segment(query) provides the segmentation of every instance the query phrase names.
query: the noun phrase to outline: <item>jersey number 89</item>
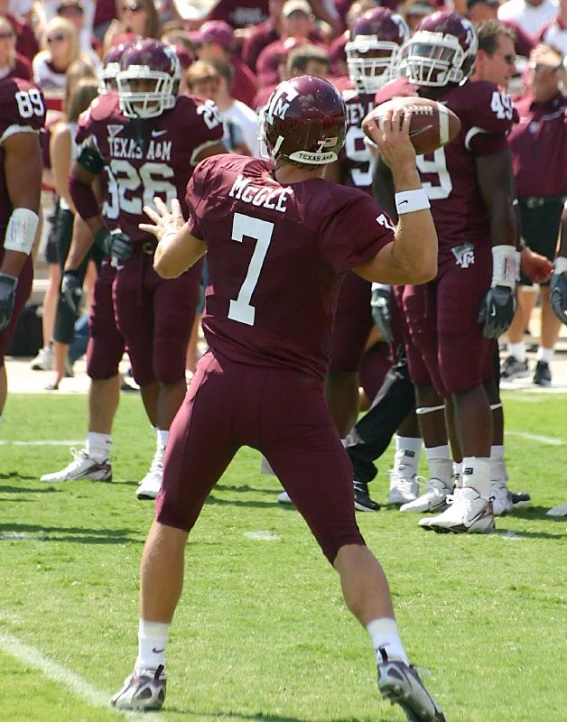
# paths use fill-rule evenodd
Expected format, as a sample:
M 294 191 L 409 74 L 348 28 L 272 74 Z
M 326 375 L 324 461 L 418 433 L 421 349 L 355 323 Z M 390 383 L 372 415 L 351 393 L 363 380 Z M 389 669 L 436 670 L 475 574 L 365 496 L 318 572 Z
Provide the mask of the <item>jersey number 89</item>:
M 42 116 L 45 114 L 45 110 L 41 94 L 38 89 L 31 89 L 28 91 L 18 91 L 15 95 L 19 113 L 22 118 L 27 119 L 35 116 Z

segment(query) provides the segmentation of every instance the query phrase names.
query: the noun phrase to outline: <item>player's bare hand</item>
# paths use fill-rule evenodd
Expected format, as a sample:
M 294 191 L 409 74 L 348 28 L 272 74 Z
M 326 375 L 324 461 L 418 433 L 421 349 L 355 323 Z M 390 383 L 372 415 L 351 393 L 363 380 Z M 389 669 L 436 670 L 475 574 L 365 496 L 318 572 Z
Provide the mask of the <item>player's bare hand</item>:
M 148 232 L 155 236 L 159 241 L 167 233 L 174 232 L 180 230 L 184 223 L 184 219 L 182 213 L 180 204 L 177 198 L 174 198 L 171 203 L 171 211 L 160 197 L 155 197 L 153 200 L 155 208 L 148 206 L 144 206 L 143 210 L 153 223 L 143 223 L 139 224 L 140 230 Z
M 411 120 L 411 112 L 405 112 L 401 109 L 389 110 L 380 124 L 374 119 L 370 123 L 368 129 L 373 140 L 376 144 L 384 161 L 391 169 L 394 175 L 408 171 L 415 172 L 416 164 L 416 153 L 409 136 Z
M 554 268 L 553 264 L 548 258 L 537 253 L 528 248 L 524 248 L 521 253 L 520 262 L 522 271 L 533 283 L 544 283 L 550 279 Z

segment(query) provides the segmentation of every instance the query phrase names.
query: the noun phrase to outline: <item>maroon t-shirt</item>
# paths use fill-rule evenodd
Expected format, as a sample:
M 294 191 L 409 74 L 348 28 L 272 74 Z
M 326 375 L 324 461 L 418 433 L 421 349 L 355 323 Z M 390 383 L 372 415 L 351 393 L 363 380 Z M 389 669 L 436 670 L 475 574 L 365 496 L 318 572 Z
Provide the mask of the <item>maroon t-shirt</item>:
M 45 123 L 45 106 L 41 90 L 31 82 L 17 78 L 5 78 L 0 81 L 0 241 L 3 245 L 5 233 L 13 208 L 8 191 L 4 169 L 5 154 L 3 145 L 5 140 L 15 133 L 28 132 L 39 134 Z
M 189 207 L 189 228 L 194 237 L 206 241 L 209 276 L 203 326 L 209 346 L 229 358 L 248 364 L 294 368 L 322 379 L 328 366 L 332 325 L 343 272 L 369 260 L 393 239 L 393 232 L 386 224 L 386 217 L 372 197 L 358 190 L 337 185 L 318 178 L 284 186 L 275 179 L 273 164 L 241 156 L 226 155 L 207 159 L 198 165 L 188 186 L 186 199 Z
M 506 20 L 502 21 L 499 21 L 507 27 L 513 30 L 515 34 L 515 50 L 516 54 L 524 57 L 528 57 L 536 44 L 533 38 L 529 35 L 516 23 L 510 20 Z
M 520 120 L 510 133 L 508 141 L 512 155 L 516 187 L 518 197 L 549 196 L 567 194 L 567 97 L 559 93 L 544 104 L 534 101 L 532 96 L 521 97 L 515 101 Z
M 222 20 L 226 22 L 234 28 L 239 28 L 261 24 L 267 18 L 269 13 L 269 0 L 220 0 L 207 16 L 207 20 Z
M 234 73 L 231 94 L 233 98 L 242 102 L 251 107 L 258 89 L 258 84 L 255 76 L 245 63 L 237 57 L 232 57 L 232 65 Z
M 347 132 L 345 138 L 345 143 L 338 157 L 345 174 L 344 179 L 345 185 L 356 187 L 372 194 L 372 185 L 371 154 L 364 140 L 365 136 L 361 128 L 362 119 L 374 108 L 374 96 L 359 94 L 354 90 L 347 90 L 343 94 L 347 111 Z
M 33 74 L 31 62 L 26 57 L 19 54 L 16 54 L 14 67 L 6 77 L 15 78 L 31 81 L 33 80 Z
M 32 61 L 34 57 L 39 51 L 39 46 L 34 33 L 30 25 L 25 22 L 18 19 L 9 12 L 5 16 L 9 21 L 13 27 L 16 35 L 16 42 L 15 46 L 16 52 Z
M 120 227 L 136 245 L 146 241 L 156 242 L 154 236 L 140 230 L 137 224 L 149 221 L 142 210 L 144 205 L 152 205 L 154 196 L 160 196 L 166 203 L 177 197 L 186 215 L 184 200 L 185 189 L 201 150 L 208 145 L 221 142 L 224 133 L 222 121 L 214 103 L 191 96 L 178 96 L 175 107 L 156 118 L 140 121 L 126 118 L 120 110 L 118 94 L 114 92 L 101 96 L 93 102 L 88 110 L 80 116 L 75 140 L 80 144 L 91 138 L 105 165 L 108 174 L 103 214 L 110 228 Z
M 242 58 L 251 70 L 255 71 L 258 58 L 262 50 L 270 44 L 280 39 L 280 34 L 276 29 L 272 21 L 268 19 L 252 31 L 244 44 L 242 52 Z M 311 42 L 321 42 L 321 34 L 315 29 L 309 33 L 308 37 Z
M 431 205 L 431 210 L 439 238 L 439 245 L 451 247 L 466 240 L 476 244 L 490 242 L 490 217 L 479 187 L 476 170 L 476 158 L 497 153 L 507 149 L 507 135 L 518 116 L 509 96 L 492 83 L 477 81 L 449 87 L 437 100 L 456 113 L 461 122 L 461 131 L 452 143 L 429 154 L 418 156 L 417 165 L 424 188 L 427 192 Z M 400 78 L 386 84 L 375 96 L 376 105 L 398 96 L 418 95 L 418 88 L 410 84 L 406 78 Z

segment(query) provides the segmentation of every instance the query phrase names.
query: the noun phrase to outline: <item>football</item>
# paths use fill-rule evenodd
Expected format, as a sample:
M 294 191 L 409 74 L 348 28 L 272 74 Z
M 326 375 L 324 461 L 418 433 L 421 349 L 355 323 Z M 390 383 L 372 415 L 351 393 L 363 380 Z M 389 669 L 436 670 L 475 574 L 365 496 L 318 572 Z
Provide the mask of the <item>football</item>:
M 454 140 L 460 131 L 461 124 L 457 115 L 445 106 L 433 100 L 416 97 L 399 97 L 381 104 L 372 110 L 364 119 L 362 123 L 362 129 L 369 138 L 368 125 L 373 118 L 377 120 L 379 125 L 389 110 L 400 108 L 404 111 L 411 111 L 410 137 L 415 150 L 418 155 L 430 153 Z

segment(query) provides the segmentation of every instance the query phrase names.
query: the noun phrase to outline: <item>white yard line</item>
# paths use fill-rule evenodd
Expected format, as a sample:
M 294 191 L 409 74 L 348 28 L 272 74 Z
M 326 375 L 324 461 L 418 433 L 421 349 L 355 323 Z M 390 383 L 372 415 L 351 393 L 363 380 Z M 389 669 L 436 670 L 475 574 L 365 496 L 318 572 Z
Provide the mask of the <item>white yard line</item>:
M 80 440 L 32 440 L 28 441 L 10 440 L 0 440 L 0 446 L 73 446 L 84 445 L 85 441 L 84 438 Z
M 516 431 L 512 431 L 505 429 L 505 435 L 515 436 L 540 443 L 549 445 L 554 446 L 563 446 L 567 445 L 567 442 L 558 438 L 550 437 L 544 435 L 534 434 L 526 432 Z
M 68 691 L 91 706 L 111 710 L 109 703 L 110 696 L 95 687 L 75 673 L 51 659 L 35 648 L 23 642 L 16 637 L 6 632 L 0 631 L 0 648 L 25 665 L 39 671 L 50 680 L 67 688 Z M 146 713 L 130 712 L 123 712 L 114 710 L 133 722 L 148 722 L 149 717 Z M 165 722 L 164 718 L 152 712 L 151 717 L 151 722 Z M 122 682 L 118 680 L 117 687 Z

